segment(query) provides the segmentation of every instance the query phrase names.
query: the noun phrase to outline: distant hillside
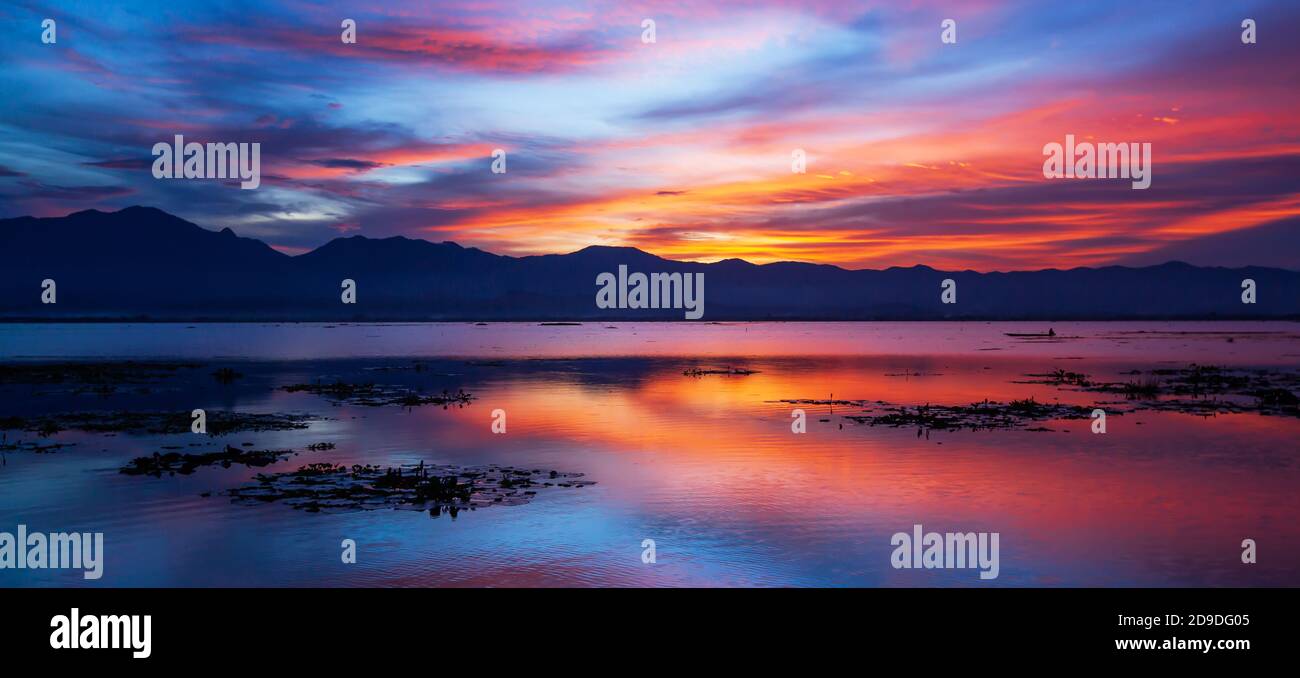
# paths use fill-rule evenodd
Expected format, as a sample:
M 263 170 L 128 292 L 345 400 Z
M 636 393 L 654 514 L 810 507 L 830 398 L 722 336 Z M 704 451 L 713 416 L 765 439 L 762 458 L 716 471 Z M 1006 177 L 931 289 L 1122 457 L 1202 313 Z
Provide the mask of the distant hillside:
M 633 248 L 591 247 L 567 254 L 510 258 L 456 245 L 401 238 L 342 237 L 300 256 L 287 256 L 254 239 L 238 237 L 231 230 L 211 231 L 153 208 L 133 207 L 112 213 L 87 210 L 59 218 L 0 219 L 0 319 L 317 320 L 565 320 L 683 319 L 682 309 L 646 310 L 599 309 L 595 303 L 596 277 L 626 264 L 631 272 L 704 272 L 704 320 L 785 319 L 848 320 L 1012 319 L 1300 318 L 1300 272 L 1260 267 L 1229 269 L 1174 263 L 1138 268 L 1112 267 L 1001 273 L 945 272 L 923 267 L 849 271 L 833 266 L 786 262 L 758 265 L 735 259 L 703 264 L 667 260 Z M 342 305 L 340 283 L 346 277 L 358 282 L 358 304 Z M 1251 306 L 1240 302 L 1242 279 L 1256 281 L 1259 301 Z M 41 280 L 57 282 L 57 304 L 41 304 Z M 957 282 L 957 304 L 940 303 L 942 280 Z

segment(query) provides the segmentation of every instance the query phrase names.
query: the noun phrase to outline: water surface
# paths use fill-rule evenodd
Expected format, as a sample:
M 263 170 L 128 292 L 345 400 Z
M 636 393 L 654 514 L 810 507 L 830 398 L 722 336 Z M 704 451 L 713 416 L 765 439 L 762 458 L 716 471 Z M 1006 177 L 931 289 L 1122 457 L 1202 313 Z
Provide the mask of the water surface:
M 528 324 L 262 325 L 101 324 L 0 325 L 0 360 L 184 360 L 199 364 L 159 383 L 76 393 L 50 385 L 0 384 L 0 418 L 74 411 L 181 410 L 311 413 L 321 418 L 305 429 L 224 436 L 57 433 L 45 441 L 76 443 L 49 454 L 9 451 L 0 470 L 0 530 L 103 531 L 107 553 L 103 580 L 91 583 L 70 571 L 0 570 L 0 585 L 199 586 L 683 586 L 1243 586 L 1300 584 L 1300 476 L 1296 458 L 1300 419 L 1247 413 L 1210 416 L 1145 410 L 1109 417 L 1107 434 L 1092 434 L 1088 420 L 1049 421 L 1038 430 L 940 431 L 866 426 L 846 418 L 861 407 L 807 404 L 808 433 L 792 434 L 790 399 L 880 400 L 908 405 L 1020 400 L 1123 408 L 1123 397 L 1026 382 L 1025 374 L 1064 369 L 1118 381 L 1126 372 L 1199 363 L 1281 371 L 1300 369 L 1300 326 L 1295 323 L 1056 323 L 1054 340 L 1006 337 L 1004 333 L 1043 331 L 1042 324 L 982 323 L 602 323 L 555 327 Z M 309 461 L 390 465 L 419 462 L 450 464 L 499 464 L 582 472 L 597 485 L 542 492 L 531 503 L 433 517 L 415 510 L 309 514 L 280 505 L 237 506 L 219 494 L 266 471 L 289 470 Z M 1000 532 L 1000 577 L 985 583 L 974 570 L 896 570 L 889 566 L 890 536 L 920 522 L 927 530 Z M 298 449 L 301 455 L 266 469 L 202 467 L 190 476 L 151 478 L 117 473 L 133 457 L 192 443 Z M 376 381 L 431 393 L 462 388 L 476 397 L 468 407 L 364 407 L 278 387 L 316 381 Z M 1259 543 L 1259 563 L 1242 565 L 1240 542 L 1249 537 Z M 209 376 L 217 367 L 234 367 L 243 377 L 225 385 Z M 357 541 L 358 563 L 340 562 L 340 540 Z M 750 370 L 752 374 L 686 376 L 691 368 Z M 642 563 L 642 540 L 656 541 L 657 563 Z M 496 408 L 507 412 L 507 433 L 490 431 Z M 306 452 L 306 444 L 334 442 L 333 450 Z M 10 430 L 9 440 L 36 436 Z

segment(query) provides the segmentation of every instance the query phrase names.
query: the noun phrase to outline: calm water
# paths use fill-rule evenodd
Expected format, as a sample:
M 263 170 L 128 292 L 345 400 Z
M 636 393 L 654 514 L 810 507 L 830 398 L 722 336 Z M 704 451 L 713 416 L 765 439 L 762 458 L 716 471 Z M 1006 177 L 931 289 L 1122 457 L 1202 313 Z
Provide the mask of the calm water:
M 935 431 L 865 426 L 842 417 L 862 411 L 854 406 L 807 405 L 808 434 L 791 434 L 791 399 L 863 399 L 910 405 L 1024 399 L 1091 406 L 1116 396 L 1022 382 L 1025 374 L 1061 368 L 1119 382 L 1124 372 L 1202 363 L 1293 371 L 1300 368 L 1300 323 L 1056 323 L 1053 342 L 1003 336 L 1046 328 L 1012 323 L 596 324 L 558 327 L 527 324 L 315 325 L 0 325 L 0 361 L 185 359 L 203 364 L 145 388 L 129 385 L 107 394 L 0 382 L 0 417 L 76 411 L 173 410 L 311 413 L 325 418 L 304 430 L 233 434 L 204 444 L 303 449 L 310 443 L 333 442 L 334 450 L 310 452 L 265 469 L 207 467 L 187 476 L 152 478 L 117 473 L 128 460 L 200 437 L 63 432 L 49 440 L 76 444 L 48 454 L 11 450 L 0 467 L 0 531 L 103 531 L 107 550 L 102 581 L 85 583 L 78 571 L 0 570 L 0 585 L 195 586 L 586 586 L 590 585 L 857 586 L 1300 585 L 1299 419 L 1250 413 L 1206 417 L 1148 410 L 1110 417 L 1106 435 L 1093 435 L 1086 420 L 1045 422 L 1050 431 Z M 469 465 L 493 463 L 585 473 L 596 486 L 548 490 L 526 505 L 492 507 L 451 517 L 393 510 L 313 515 L 280 504 L 241 506 L 217 495 L 266 471 L 291 470 L 308 461 L 391 464 L 421 461 Z M 890 567 L 890 536 L 920 522 L 927 531 L 1000 532 L 1000 577 L 983 583 L 975 570 L 897 570 Z M 317 395 L 279 391 L 278 386 L 320 379 L 402 384 L 428 392 L 462 388 L 476 396 L 464 409 L 338 406 Z M 693 367 L 756 369 L 754 374 L 684 376 Z M 1247 537 L 1259 543 L 1259 563 L 1242 565 L 1240 542 Z M 358 563 L 341 563 L 339 542 L 349 537 L 358 543 Z M 222 385 L 208 374 L 229 365 L 245 376 Z M 656 540 L 657 564 L 642 564 L 642 539 Z M 491 433 L 493 409 L 506 410 L 508 433 Z

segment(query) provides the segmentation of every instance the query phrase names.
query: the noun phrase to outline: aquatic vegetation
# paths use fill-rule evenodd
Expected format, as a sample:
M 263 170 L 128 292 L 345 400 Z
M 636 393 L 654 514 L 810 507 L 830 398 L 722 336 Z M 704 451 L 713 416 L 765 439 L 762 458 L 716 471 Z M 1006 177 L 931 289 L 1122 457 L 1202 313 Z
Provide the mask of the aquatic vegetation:
M 200 367 L 198 363 L 117 361 L 113 362 L 29 362 L 0 363 L 0 386 L 14 385 L 42 387 L 35 394 L 55 393 L 111 395 L 124 386 L 133 386 L 137 392 L 148 392 L 152 386 L 173 378 L 179 372 Z
M 1295 392 L 1300 389 L 1300 374 L 1294 371 L 1249 369 L 1192 364 L 1183 368 L 1162 368 L 1145 371 L 1135 370 L 1125 373 L 1132 378 L 1122 381 L 1107 382 L 1091 380 L 1085 375 L 1057 370 L 1052 373 L 1026 375 L 1040 379 L 1023 383 L 1042 383 L 1059 387 L 1072 386 L 1085 391 L 1123 395 L 1127 400 L 1140 402 L 1140 408 L 1167 411 L 1179 411 L 1198 415 L 1251 412 L 1275 416 L 1300 416 L 1300 399 Z
M 73 443 L 53 443 L 55 442 L 44 443 L 33 441 L 18 440 L 11 442 L 8 439 L 7 434 L 0 433 L 0 453 L 14 451 L 27 452 L 31 452 L 39 454 L 48 453 L 52 453 L 64 448 L 73 446 Z
M 326 463 L 307 464 L 292 472 L 258 475 L 256 483 L 225 491 L 234 502 L 248 504 L 280 502 L 307 512 L 372 510 L 382 508 L 427 510 L 432 517 L 438 517 L 445 511 L 455 518 L 459 511 L 498 505 L 520 505 L 528 502 L 540 491 L 547 488 L 577 488 L 593 485 L 595 481 L 581 480 L 583 474 L 493 465 L 479 466 L 428 465 L 420 464 L 381 468 L 370 465 L 337 465 Z
M 837 405 L 846 406 L 865 406 L 872 401 L 862 400 L 822 399 L 783 399 L 775 402 L 800 405 L 829 405 L 833 406 Z M 879 404 L 884 404 L 884 401 L 875 401 Z
M 190 475 L 200 467 L 220 465 L 224 468 L 229 468 L 234 464 L 241 464 L 248 467 L 263 467 L 287 459 L 297 453 L 290 450 L 255 450 L 239 448 L 227 445 L 223 450 L 196 454 L 171 452 L 163 453 L 156 452 L 150 456 L 136 458 L 120 469 L 120 473 L 130 475 L 150 475 L 160 478 L 163 474 L 172 475 Z
M 1283 388 L 1266 388 L 1257 390 L 1252 394 L 1256 399 L 1256 404 L 1260 413 L 1284 416 L 1300 417 L 1300 397 L 1291 391 Z
M 324 397 L 334 402 L 376 407 L 391 405 L 398 405 L 404 407 L 416 407 L 426 405 L 439 405 L 445 408 L 452 405 L 460 407 L 468 405 L 473 399 L 472 395 L 459 389 L 454 393 L 444 390 L 439 394 L 429 395 L 403 388 L 372 383 L 351 383 L 338 380 L 332 383 L 293 384 L 281 387 L 281 390 L 292 393 L 305 392 Z
M 719 369 L 691 368 L 683 371 L 683 375 L 687 376 L 698 377 L 708 375 L 730 375 L 745 376 L 758 373 L 758 371 L 741 368 L 732 368 L 728 367 Z
M 1158 377 L 1150 376 L 1146 378 L 1137 380 L 1131 380 L 1123 383 L 1122 388 L 1122 392 L 1128 399 L 1135 399 L 1144 397 L 1148 398 L 1152 398 L 1159 395 L 1161 391 L 1161 381 Z
M 1294 407 L 1300 404 L 1300 398 L 1290 391 L 1282 388 L 1273 388 L 1271 389 L 1263 389 L 1255 391 L 1253 395 L 1260 401 L 1261 405 L 1286 407 L 1287 406 Z
M 1057 386 L 1068 385 L 1088 388 L 1091 384 L 1088 375 L 1081 373 L 1064 370 L 1059 368 L 1049 373 L 1032 373 L 1025 375 L 1033 379 L 1019 381 L 1014 383 L 1033 383 Z
M 1159 399 L 1147 401 L 1142 404 L 1142 409 L 1160 411 L 1176 412 L 1205 417 L 1214 416 L 1220 414 L 1237 414 L 1254 411 L 1252 407 L 1241 403 L 1216 397 L 1191 399 L 1181 398 L 1175 398 Z
M 419 361 L 415 361 L 409 365 L 385 365 L 365 368 L 366 371 L 385 372 L 413 371 L 414 372 L 424 372 L 428 370 L 428 365 Z
M 44 437 L 65 430 L 103 433 L 112 432 L 162 434 L 191 433 L 192 418 L 189 411 L 137 412 L 116 411 L 64 413 L 27 417 L 13 416 L 0 418 L 0 429 L 12 429 L 36 432 Z M 237 432 L 257 432 L 302 429 L 308 428 L 308 422 L 319 419 L 311 415 L 298 414 L 222 412 L 214 411 L 206 414 L 207 433 L 214 436 Z
M 932 430 L 1051 430 L 1040 427 L 1031 429 L 1025 428 L 1030 424 L 1050 420 L 1089 419 L 1094 408 L 1056 403 L 1040 403 L 1031 398 L 1003 403 L 987 400 L 962 406 L 941 405 L 899 406 L 883 406 L 863 415 L 845 415 L 845 419 L 872 426 L 905 427 L 918 427 L 918 432 Z M 1121 414 L 1112 410 L 1110 414 Z
M 225 384 L 229 384 L 245 376 L 241 373 L 231 368 L 227 367 L 223 367 L 216 370 L 212 373 L 213 378 L 220 383 Z

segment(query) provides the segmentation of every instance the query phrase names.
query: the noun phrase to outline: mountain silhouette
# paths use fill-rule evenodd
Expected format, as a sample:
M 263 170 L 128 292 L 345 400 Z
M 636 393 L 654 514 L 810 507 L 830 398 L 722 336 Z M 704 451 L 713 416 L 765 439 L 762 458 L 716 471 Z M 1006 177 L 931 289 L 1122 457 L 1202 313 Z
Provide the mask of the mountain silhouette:
M 1183 319 L 1300 318 L 1300 272 L 1267 267 L 1199 267 L 1177 262 L 1137 268 L 1120 266 L 1014 272 L 939 271 L 925 266 L 852 271 L 829 265 L 787 262 L 758 265 L 735 258 L 708 264 L 667 260 L 634 248 L 593 246 L 569 254 L 509 257 L 459 245 L 398 237 L 375 239 L 359 236 L 338 238 L 310 252 L 293 257 L 226 229 L 211 231 L 152 207 L 131 207 L 115 212 L 88 210 L 56 218 L 24 217 L 0 220 L 0 320 L 91 319 L 349 321 L 362 320 L 682 320 L 684 309 L 601 309 L 595 305 L 597 275 L 627 266 L 630 273 L 705 273 L 704 320 Z M 357 282 L 357 303 L 345 305 L 339 299 L 344 278 Z M 940 303 L 943 280 L 956 281 L 957 304 Z M 57 283 L 57 304 L 41 303 L 42 280 Z M 1256 282 L 1257 303 L 1242 304 L 1242 280 Z

